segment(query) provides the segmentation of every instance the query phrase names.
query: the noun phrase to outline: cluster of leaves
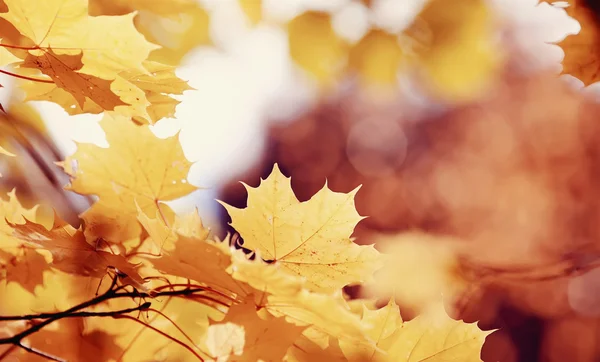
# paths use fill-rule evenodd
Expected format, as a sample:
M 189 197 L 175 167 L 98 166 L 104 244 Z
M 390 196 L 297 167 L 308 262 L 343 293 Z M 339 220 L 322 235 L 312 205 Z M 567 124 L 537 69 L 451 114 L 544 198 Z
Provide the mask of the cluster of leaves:
M 184 157 L 176 137 L 159 139 L 145 126 L 136 125 L 124 116 L 106 115 L 102 122 L 110 147 L 106 149 L 91 145 L 80 145 L 76 153 L 63 162 L 63 168 L 74 178 L 69 188 L 78 193 L 96 195 L 100 199 L 82 216 L 83 226 L 76 229 L 55 217 L 51 219 L 39 217 L 34 209 L 23 209 L 13 193 L 2 204 L 3 217 L 2 238 L 4 277 L 8 283 L 16 283 L 39 298 L 39 288 L 51 288 L 47 280 L 71 276 L 80 283 L 93 280 L 104 293 L 63 310 L 32 315 L 0 317 L 5 323 L 0 344 L 11 344 L 55 360 L 65 358 L 55 344 L 46 349 L 36 344 L 38 333 L 51 340 L 64 332 L 42 329 L 53 324 L 68 324 L 71 318 L 98 318 L 130 319 L 144 324 L 164 338 L 165 333 L 148 321 L 134 318 L 130 313 L 142 311 L 163 316 L 177 325 L 165 312 L 152 307 L 160 297 L 181 298 L 179 308 L 192 308 L 184 316 L 195 321 L 180 332 L 190 341 L 184 342 L 171 335 L 154 350 L 146 347 L 149 359 L 162 350 L 170 360 L 173 352 L 166 345 L 184 346 L 191 357 L 207 360 L 273 361 L 278 360 L 374 360 L 406 361 L 459 359 L 478 361 L 481 346 L 487 334 L 475 326 L 450 319 L 440 304 L 410 322 L 403 321 L 393 300 L 378 310 L 370 300 L 348 300 L 341 291 L 344 286 L 368 281 L 381 263 L 380 254 L 371 246 L 359 246 L 349 238 L 360 219 L 354 205 L 355 191 L 347 194 L 333 192 L 326 186 L 308 201 L 299 203 L 292 191 L 290 181 L 275 167 L 272 174 L 257 188 L 248 188 L 248 206 L 244 210 L 225 205 L 250 255 L 231 246 L 230 240 L 213 240 L 196 213 L 179 217 L 163 202 L 182 196 L 194 190 L 185 179 L 190 164 Z M 121 337 L 136 338 L 128 333 L 115 333 L 115 325 L 99 322 L 80 335 L 90 343 L 100 334 L 105 339 Z M 116 358 L 127 349 L 111 339 L 107 346 L 115 345 L 103 357 Z M 90 289 L 83 288 L 67 299 L 89 297 Z M 100 281 L 110 270 L 113 278 L 109 287 Z M 91 351 L 84 349 L 69 357 L 76 359 Z M 138 353 L 129 357 L 140 360 Z
M 101 122 L 109 148 L 79 143 L 77 152 L 59 164 L 72 180 L 67 190 L 99 199 L 80 216 L 81 226 L 74 227 L 55 214 L 44 212 L 44 206 L 25 208 L 12 191 L 0 204 L 0 279 L 6 283 L 0 306 L 0 346 L 0 359 L 10 355 L 23 360 L 143 360 L 148 359 L 238 361 L 380 360 L 385 361 L 480 361 L 480 348 L 487 334 L 476 326 L 448 318 L 441 303 L 432 304 L 422 315 L 406 323 L 393 300 L 378 309 L 374 300 L 350 300 L 342 288 L 369 281 L 383 260 L 373 246 L 358 246 L 350 237 L 361 218 L 354 205 L 355 190 L 347 194 L 334 192 L 326 186 L 308 201 L 300 203 L 291 189 L 290 181 L 277 168 L 258 188 L 248 188 L 248 207 L 240 210 L 225 204 L 237 234 L 218 241 L 203 225 L 197 212 L 179 216 L 165 203 L 197 190 L 186 180 L 191 163 L 185 158 L 177 136 L 162 139 L 154 135 L 149 126 L 161 118 L 172 116 L 178 101 L 171 97 L 191 88 L 175 75 L 175 65 L 188 48 L 203 40 L 189 36 L 174 49 L 169 49 L 169 32 L 161 38 L 162 49 L 149 41 L 158 42 L 154 25 L 158 18 L 172 19 L 189 16 L 189 23 L 205 21 L 206 14 L 191 0 L 173 2 L 57 0 L 40 2 L 5 0 L 0 5 L 0 66 L 12 65 L 14 71 L 1 71 L 20 79 L 27 100 L 46 100 L 58 103 L 69 113 L 105 113 Z M 178 39 L 191 27 L 172 31 Z M 137 330 L 124 325 L 133 322 L 143 325 Z M 0 149 L 4 157 L 16 156 Z

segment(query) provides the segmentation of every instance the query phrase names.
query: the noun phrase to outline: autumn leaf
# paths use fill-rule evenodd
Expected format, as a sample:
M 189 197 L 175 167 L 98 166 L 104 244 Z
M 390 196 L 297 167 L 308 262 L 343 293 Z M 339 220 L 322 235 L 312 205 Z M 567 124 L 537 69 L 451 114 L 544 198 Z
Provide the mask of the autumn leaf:
M 88 2 L 84 0 L 51 0 L 41 3 L 19 0 L 4 0 L 9 12 L 0 15 L 15 27 L 19 32 L 30 40 L 33 45 L 28 54 L 40 56 L 48 51 L 51 47 L 57 55 L 77 55 L 82 53 L 81 61 L 83 65 L 78 72 L 109 80 L 113 79 L 119 71 L 133 68 L 143 70 L 142 63 L 156 46 L 146 41 L 133 25 L 133 14 L 105 17 L 92 17 L 88 15 Z
M 208 286 L 222 293 L 245 296 L 251 288 L 243 285 L 235 280 L 231 276 L 226 270 L 231 264 L 231 253 L 228 245 L 224 243 L 187 237 L 179 235 L 175 243 L 175 249 L 172 251 L 165 250 L 160 258 L 150 260 L 155 268 L 165 273 L 190 279 Z
M 8 193 L 9 200 L 0 199 L 0 247 L 4 250 L 9 250 L 18 251 L 21 245 L 21 241 L 14 237 L 13 232 L 13 228 L 10 224 L 23 224 L 27 219 L 32 220 L 36 220 L 38 205 L 30 209 L 24 208 L 16 195 L 16 190 L 14 189 Z
M 36 287 L 43 284 L 43 273 L 51 269 L 43 256 L 35 250 L 28 248 L 20 248 L 14 255 L 10 253 L 0 250 L 0 270 L 4 273 L 5 277 L 0 277 L 0 280 L 6 280 L 7 283 L 17 283 L 33 294 Z
M 294 323 L 300 326 L 308 326 L 337 339 L 350 341 L 350 343 L 371 345 L 371 341 L 364 335 L 364 326 L 359 320 L 356 315 L 349 310 L 344 304 L 341 294 L 331 295 L 316 293 L 304 289 L 293 295 L 270 295 L 263 304 L 270 313 L 276 316 L 285 316 L 289 322 Z
M 122 15 L 135 12 L 134 23 L 138 31 L 144 35 L 148 41 L 161 45 L 161 49 L 155 49 L 150 53 L 149 60 L 156 61 L 166 64 L 177 65 L 189 51 L 198 46 L 210 44 L 210 34 L 209 30 L 210 20 L 208 12 L 196 0 L 176 0 L 167 2 L 159 1 L 135 0 L 90 0 L 89 11 L 91 16 L 108 15 Z
M 256 309 L 252 298 L 243 303 L 232 306 L 229 310 L 224 319 L 210 326 L 208 330 L 208 335 L 216 335 L 218 331 L 228 338 L 209 338 L 208 349 L 214 353 L 213 357 L 217 360 L 228 356 L 227 361 L 278 361 L 282 360 L 288 349 L 300 335 L 304 329 L 288 322 L 283 318 L 277 318 Z M 233 345 L 226 344 L 227 340 L 232 340 L 237 343 Z
M 314 337 L 314 329 L 309 329 L 295 341 L 294 345 L 289 349 L 285 360 L 291 362 L 348 362 L 347 358 L 344 356 L 337 343 L 333 344 L 329 343 L 329 338 L 325 345 L 315 342 Z
M 418 317 L 408 322 L 404 322 L 400 315 L 398 306 L 391 300 L 386 306 L 377 310 L 364 309 L 362 315 L 362 321 L 370 326 L 366 333 L 376 342 L 376 348 L 362 345 L 351 344 L 344 341 L 340 341 L 340 347 L 349 361 L 363 360 L 365 355 L 370 356 L 369 360 L 403 362 L 429 361 L 436 362 L 453 361 L 480 362 L 480 351 L 485 338 L 490 332 L 481 331 L 474 322 L 469 324 L 453 320 L 447 316 L 442 305 L 437 305 Z
M 86 99 L 89 99 L 97 105 L 99 110 L 114 110 L 116 106 L 127 105 L 111 89 L 111 85 L 112 81 L 99 78 L 99 77 L 77 72 L 83 67 L 82 58 L 82 54 L 74 55 L 58 55 L 52 49 L 48 49 L 47 51 L 39 56 L 29 54 L 21 66 L 27 68 L 39 69 L 43 73 L 49 76 L 57 87 L 72 95 L 68 99 L 73 99 L 80 109 L 84 110 Z M 48 98 L 60 104 L 68 111 L 74 109 L 75 103 L 67 102 L 61 102 L 57 98 Z M 28 83 L 31 88 L 40 87 L 40 84 Z M 42 88 L 49 88 L 54 89 L 54 85 L 46 84 Z
M 194 89 L 175 75 L 175 67 L 151 61 L 145 61 L 144 66 L 148 73 L 136 70 L 127 70 L 118 75 L 143 91 L 149 103 L 147 110 L 149 118 L 148 123 L 154 123 L 161 119 L 174 116 L 175 112 L 175 107 L 181 102 L 168 95 L 170 94 L 181 95 L 184 91 Z M 142 118 L 142 123 L 147 120 Z
M 238 302 L 251 296 L 254 300 L 256 307 L 265 309 L 277 317 L 286 317 L 289 322 L 302 326 L 310 326 L 333 336 L 342 338 L 359 339 L 362 335 L 361 325 L 356 317 L 347 307 L 340 296 L 335 296 L 309 292 L 305 287 L 305 281 L 277 264 L 269 264 L 260 260 L 249 260 L 241 251 L 230 248 L 226 242 L 221 242 L 178 235 L 173 243 L 174 249 L 167 247 L 161 257 L 148 259 L 157 269 L 165 273 L 186 278 L 206 285 L 219 292 L 233 297 Z M 173 242 L 163 225 L 162 231 L 157 232 L 159 219 L 147 219 L 141 224 L 153 226 L 146 229 L 151 236 L 163 241 L 167 235 L 167 243 Z
M 76 153 L 66 159 L 62 165 L 65 170 L 73 178 L 69 189 L 81 194 L 98 196 L 100 200 L 81 216 L 86 223 L 86 236 L 92 238 L 103 237 L 108 240 L 124 240 L 136 236 L 140 229 L 137 223 L 138 206 L 146 214 L 153 215 L 162 213 L 161 202 L 173 200 L 191 193 L 197 188 L 186 181 L 191 164 L 184 156 L 177 135 L 164 139 L 156 137 L 147 126 L 137 126 L 122 116 L 106 114 L 100 123 L 105 131 L 109 148 L 103 148 L 90 144 L 79 144 Z
M 11 225 L 14 229 L 17 237 L 30 245 L 49 251 L 52 255 L 52 261 L 51 266 L 66 273 L 99 278 L 103 277 L 110 268 L 114 268 L 131 278 L 140 287 L 144 282 L 136 270 L 135 266 L 127 261 L 124 256 L 110 253 L 105 251 L 99 250 L 94 246 L 87 243 L 82 232 L 73 228 L 69 225 L 62 227 L 48 230 L 39 224 L 26 220 L 24 224 L 17 224 Z
M 117 359 L 124 351 L 117 343 L 118 334 L 110 334 L 100 329 L 92 329 L 86 328 L 83 321 L 78 319 L 65 319 L 58 322 L 54 329 L 47 329 L 35 334 L 28 339 L 28 343 L 36 346 L 47 353 L 69 361 L 85 360 L 91 362 L 102 362 L 113 359 Z M 39 361 L 38 357 L 33 357 L 30 353 L 19 357 L 21 361 Z M 65 346 L 75 344 L 74 348 L 65 348 Z M 75 339 L 78 343 L 72 343 Z
M 22 82 L 21 87 L 26 93 L 26 100 L 45 100 L 52 101 L 60 105 L 71 115 L 83 113 L 101 113 L 107 110 L 113 110 L 123 116 L 134 117 L 137 122 L 152 124 L 165 117 L 172 117 L 175 112 L 175 108 L 180 102 L 172 98 L 172 94 L 181 94 L 186 90 L 192 89 L 187 83 L 176 76 L 173 67 L 158 63 L 147 61 L 143 62 L 145 71 L 133 70 L 122 71 L 111 82 L 97 77 L 70 71 L 81 68 L 81 55 L 75 56 L 58 56 L 50 50 L 45 54 L 39 57 L 29 55 L 21 67 L 38 69 L 52 78 L 55 84 L 28 82 Z
M 193 239 L 204 241 L 208 239 L 210 230 L 204 227 L 197 209 L 182 216 L 174 214 L 172 227 L 168 227 L 158 212 L 154 219 L 149 217 L 138 207 L 138 220 L 154 244 L 153 252 L 159 253 L 164 250 L 171 252 L 177 247 L 176 243 L 179 235 Z M 174 213 L 170 210 L 169 214 Z
M 600 80 L 600 33 L 599 29 L 598 15 L 594 9 L 588 5 L 588 1 L 582 0 L 568 0 L 568 5 L 565 9 L 568 15 L 572 17 L 580 23 L 581 31 L 577 34 L 567 36 L 563 41 L 558 44 L 563 50 L 565 54 L 563 62 L 563 73 L 571 75 L 579 79 L 586 85 L 592 84 Z
M 272 174 L 255 189 L 245 185 L 248 192 L 248 205 L 246 209 L 238 209 L 221 202 L 228 212 L 232 219 L 231 225 L 239 232 L 244 241 L 244 248 L 255 251 L 264 259 L 279 263 L 289 272 L 307 279 L 307 287 L 314 291 L 331 292 L 349 284 L 367 281 L 379 266 L 378 253 L 372 246 L 360 246 L 352 242 L 350 238 L 355 226 L 362 218 L 357 212 L 354 206 L 354 196 L 358 189 L 347 194 L 332 192 L 326 185 L 308 201 L 300 203 L 295 196 L 291 188 L 290 179 L 285 177 L 275 164 Z

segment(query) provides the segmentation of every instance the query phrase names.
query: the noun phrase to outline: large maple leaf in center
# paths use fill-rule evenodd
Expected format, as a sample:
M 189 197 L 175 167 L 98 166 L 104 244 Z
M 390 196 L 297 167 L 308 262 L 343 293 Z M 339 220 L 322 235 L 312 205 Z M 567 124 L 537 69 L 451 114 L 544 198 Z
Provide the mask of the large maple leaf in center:
M 244 241 L 244 247 L 258 252 L 262 258 L 279 262 L 292 273 L 306 278 L 310 289 L 321 292 L 333 291 L 351 283 L 363 282 L 368 279 L 379 264 L 378 252 L 371 246 L 358 246 L 350 238 L 355 226 L 363 217 L 359 215 L 354 206 L 354 196 L 358 189 L 346 194 L 331 191 L 326 185 L 307 202 L 299 202 L 292 191 L 290 179 L 284 176 L 275 165 L 273 172 L 257 189 L 246 186 L 248 193 L 248 208 L 238 209 L 223 203 L 232 219 L 232 225 L 240 234 Z

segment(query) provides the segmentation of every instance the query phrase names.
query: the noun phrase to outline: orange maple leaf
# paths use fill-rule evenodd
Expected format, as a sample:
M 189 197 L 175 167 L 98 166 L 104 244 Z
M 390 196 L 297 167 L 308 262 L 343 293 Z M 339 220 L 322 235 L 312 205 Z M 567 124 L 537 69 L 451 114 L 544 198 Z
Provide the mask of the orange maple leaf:
M 86 242 L 84 235 L 80 230 L 75 230 L 69 225 L 48 230 L 39 224 L 26 220 L 24 224 L 12 224 L 18 238 L 36 247 L 47 250 L 51 253 L 53 258 L 51 266 L 66 273 L 100 278 L 104 276 L 109 268 L 114 268 L 130 277 L 138 285 L 145 283 L 136 270 L 136 266 L 128 262 L 125 257 L 100 250 Z

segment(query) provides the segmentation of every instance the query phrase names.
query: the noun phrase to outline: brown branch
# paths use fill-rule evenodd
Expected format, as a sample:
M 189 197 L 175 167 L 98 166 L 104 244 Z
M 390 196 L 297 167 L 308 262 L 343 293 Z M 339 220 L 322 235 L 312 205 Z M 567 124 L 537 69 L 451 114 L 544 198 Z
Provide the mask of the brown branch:
M 117 360 L 117 362 L 118 362 L 122 361 L 123 357 L 132 346 L 138 339 L 145 330 L 146 330 L 144 326 L 142 326 L 136 333 L 132 339 L 128 344 L 123 350 L 123 351 Z M 169 304 L 173 299 L 171 297 L 167 299 L 167 301 L 162 305 L 161 310 L 161 311 L 165 309 L 166 309 Z M 153 323 L 155 319 L 160 315 L 156 314 L 149 318 L 148 323 L 149 324 Z
M 154 312 L 169 321 L 185 338 L 193 345 L 197 347 L 194 342 L 181 328 L 169 317 L 161 311 L 152 308 L 148 308 L 148 310 Z
M 21 348 L 30 353 L 37 355 L 41 357 L 52 361 L 63 362 L 67 362 L 67 361 L 61 358 L 42 351 L 30 346 L 26 346 L 20 342 L 16 344 L 15 345 Z
M 10 337 L 0 338 L 0 345 L 5 344 L 11 344 L 27 351 L 44 357 L 51 360 L 62 361 L 60 358 L 46 354 L 32 347 L 26 346 L 22 344 L 23 339 L 39 331 L 50 324 L 65 318 L 103 317 L 124 318 L 136 319 L 126 314 L 136 311 L 148 310 L 151 306 L 151 302 L 145 302 L 135 307 L 124 309 L 100 312 L 90 311 L 84 311 L 84 309 L 100 304 L 109 300 L 121 298 L 153 298 L 163 296 L 181 296 L 192 295 L 199 292 L 206 291 L 206 288 L 189 288 L 177 290 L 173 290 L 141 292 L 136 290 L 132 291 L 128 291 L 122 286 L 117 286 L 118 275 L 115 275 L 108 290 L 103 294 L 63 311 L 48 313 L 44 313 L 15 316 L 0 316 L 0 322 L 7 321 L 37 321 L 37 323 L 22 331 Z M 216 303 L 223 304 L 223 303 L 209 296 L 202 296 L 205 300 Z
M 1 73 L 14 77 L 26 80 L 43 83 L 49 83 L 54 84 L 55 82 L 51 80 L 31 77 L 21 75 L 0 69 L 0 73 Z

